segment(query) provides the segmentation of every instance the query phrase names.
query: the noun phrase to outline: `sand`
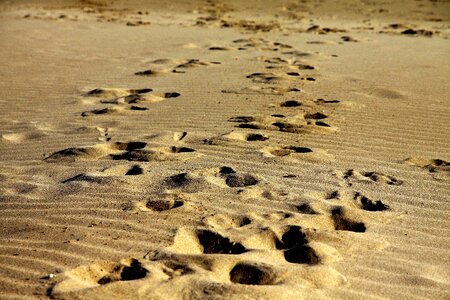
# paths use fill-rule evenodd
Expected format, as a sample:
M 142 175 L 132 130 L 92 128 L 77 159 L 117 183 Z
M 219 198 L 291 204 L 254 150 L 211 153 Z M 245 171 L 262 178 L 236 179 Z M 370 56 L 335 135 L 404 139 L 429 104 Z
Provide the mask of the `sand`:
M 0 299 L 450 299 L 450 212 L 449 208 L 450 156 L 450 14 L 450 1 L 242 1 L 98 1 L 2 1 L 0 5 L 0 226 Z

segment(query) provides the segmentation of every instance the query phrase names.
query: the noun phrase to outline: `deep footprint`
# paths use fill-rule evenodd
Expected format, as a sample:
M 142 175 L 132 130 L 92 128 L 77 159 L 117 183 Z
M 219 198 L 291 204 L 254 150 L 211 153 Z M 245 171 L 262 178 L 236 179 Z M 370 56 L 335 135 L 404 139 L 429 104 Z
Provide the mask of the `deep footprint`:
M 359 232 L 364 232 L 366 231 L 366 227 L 364 223 L 355 221 L 349 219 L 344 216 L 344 211 L 343 207 L 335 207 L 331 211 L 335 229 L 338 230 L 348 231 Z
M 215 232 L 211 231 L 204 229 L 206 230 L 199 230 L 197 234 L 198 239 L 203 248 L 203 254 L 239 254 L 243 253 L 247 251 L 242 244 L 230 241 L 230 239 L 226 238 Z
M 274 275 L 268 268 L 264 268 L 260 267 L 247 263 L 237 263 L 230 272 L 230 281 L 234 283 L 249 285 L 269 285 L 273 284 L 274 280 Z

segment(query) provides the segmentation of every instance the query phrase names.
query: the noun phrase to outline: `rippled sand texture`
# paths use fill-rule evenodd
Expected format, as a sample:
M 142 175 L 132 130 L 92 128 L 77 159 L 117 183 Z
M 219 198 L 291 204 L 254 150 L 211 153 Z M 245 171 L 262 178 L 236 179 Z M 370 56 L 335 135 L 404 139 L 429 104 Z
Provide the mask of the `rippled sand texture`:
M 446 299 L 450 298 L 450 215 L 449 208 L 450 176 L 449 1 L 245 1 L 48 1 L 3 1 L 0 5 L 0 299 L 12 299 Z

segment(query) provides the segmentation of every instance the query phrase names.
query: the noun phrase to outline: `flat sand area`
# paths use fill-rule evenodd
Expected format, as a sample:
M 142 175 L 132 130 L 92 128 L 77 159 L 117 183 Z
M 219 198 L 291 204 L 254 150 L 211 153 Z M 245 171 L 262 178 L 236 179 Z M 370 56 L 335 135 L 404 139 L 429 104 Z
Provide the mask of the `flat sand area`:
M 134 0 L 3 1 L 0 9 L 0 299 L 414 299 L 450 299 L 450 1 L 313 0 L 148 1 Z

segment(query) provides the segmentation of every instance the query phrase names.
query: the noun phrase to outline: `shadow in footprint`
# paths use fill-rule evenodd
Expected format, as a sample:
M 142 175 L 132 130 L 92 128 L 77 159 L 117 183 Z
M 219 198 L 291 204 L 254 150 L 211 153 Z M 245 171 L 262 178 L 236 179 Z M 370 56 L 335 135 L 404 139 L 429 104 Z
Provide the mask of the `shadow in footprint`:
M 306 264 L 310 264 L 312 265 L 317 264 L 321 261 L 319 257 L 314 250 L 314 249 L 307 245 L 308 241 L 305 234 L 301 231 L 301 227 L 293 225 L 294 226 L 289 226 L 288 230 L 282 235 L 281 241 L 279 240 L 276 241 L 276 249 L 284 249 L 284 256 L 287 261 L 293 263 Z
M 243 262 L 236 264 L 230 272 L 230 281 L 234 283 L 249 285 L 270 285 L 274 283 L 275 276 L 269 269 L 257 266 L 247 263 Z
M 364 223 L 351 220 L 344 216 L 344 211 L 343 207 L 335 207 L 331 211 L 335 229 L 338 230 L 348 231 L 359 232 L 364 232 L 366 231 L 366 227 Z
M 156 200 L 148 200 L 146 203 L 146 207 L 151 210 L 159 212 L 164 211 L 183 206 L 184 205 L 184 201 L 180 200 L 170 199 L 160 199 Z
M 203 254 L 239 254 L 243 253 L 247 251 L 243 245 L 239 243 L 233 242 L 217 233 L 212 231 L 206 230 L 199 230 L 197 235 L 199 242 L 203 248 Z
M 249 174 L 240 174 L 232 173 L 228 175 L 227 174 L 225 181 L 226 184 L 230 187 L 245 187 L 255 185 L 259 182 L 256 178 Z
M 133 176 L 134 175 L 139 175 L 143 174 L 144 170 L 138 165 L 133 165 L 126 173 L 125 175 Z
M 148 270 L 142 267 L 140 262 L 136 259 L 132 259 L 129 265 L 120 265 L 116 266 L 111 274 L 104 276 L 98 280 L 98 284 L 102 285 L 117 281 L 129 281 L 134 280 L 141 279 L 147 276 Z
M 297 206 L 296 207 L 299 213 L 305 214 L 309 214 L 313 215 L 318 214 L 311 206 L 311 205 L 307 203 L 304 203 Z
M 282 107 L 297 107 L 302 105 L 302 103 L 298 101 L 294 100 L 289 100 L 284 102 L 283 102 L 279 105 Z
M 378 200 L 374 201 L 370 199 L 358 192 L 356 192 L 354 196 L 354 200 L 358 202 L 362 209 L 369 211 L 384 211 L 389 209 L 389 206 L 385 204 L 380 200 Z

